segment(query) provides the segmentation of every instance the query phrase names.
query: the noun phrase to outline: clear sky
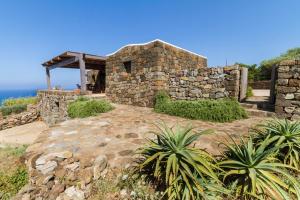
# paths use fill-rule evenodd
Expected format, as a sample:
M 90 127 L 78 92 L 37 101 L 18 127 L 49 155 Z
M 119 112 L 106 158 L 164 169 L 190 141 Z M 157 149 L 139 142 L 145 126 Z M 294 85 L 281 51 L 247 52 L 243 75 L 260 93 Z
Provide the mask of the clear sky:
M 108 0 L 104 1 L 96 0 L 5 0 L 0 0 L 0 89 L 7 89 L 40 88 L 45 87 L 45 72 L 41 65 L 42 62 L 67 50 L 78 51 L 100 55 L 106 55 L 129 43 L 142 43 L 158 38 L 168 42 L 206 56 L 209 66 L 224 65 L 227 59 L 229 64 L 240 62 L 251 64 L 258 63 L 265 59 L 276 56 L 290 48 L 300 47 L 300 0 L 126 0 Z M 79 82 L 79 70 L 71 70 L 57 69 L 52 71 L 53 85 L 60 85 L 64 87 L 72 87 Z

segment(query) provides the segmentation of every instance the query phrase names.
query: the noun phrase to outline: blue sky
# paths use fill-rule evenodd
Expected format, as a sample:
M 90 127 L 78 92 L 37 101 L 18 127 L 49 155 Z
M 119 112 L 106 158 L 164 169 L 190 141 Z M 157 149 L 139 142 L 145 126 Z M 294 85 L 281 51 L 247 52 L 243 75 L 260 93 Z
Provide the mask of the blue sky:
M 123 1 L 109 0 L 105 1 L 95 0 L 29 0 L 23 1 L 7 0 L 0 3 L 0 89 L 7 89 L 40 88 L 45 87 L 45 72 L 40 64 L 44 61 L 67 50 L 79 51 L 101 55 L 106 55 L 129 43 L 142 43 L 158 38 L 208 57 L 208 66 L 225 65 L 226 58 L 229 64 L 236 62 L 241 62 L 250 64 L 259 63 L 264 59 L 276 56 L 290 48 L 300 47 L 300 0 L 184 0 L 131 0 Z M 53 85 L 60 85 L 64 87 L 72 87 L 79 82 L 79 72 L 75 70 L 56 69 L 52 71 Z

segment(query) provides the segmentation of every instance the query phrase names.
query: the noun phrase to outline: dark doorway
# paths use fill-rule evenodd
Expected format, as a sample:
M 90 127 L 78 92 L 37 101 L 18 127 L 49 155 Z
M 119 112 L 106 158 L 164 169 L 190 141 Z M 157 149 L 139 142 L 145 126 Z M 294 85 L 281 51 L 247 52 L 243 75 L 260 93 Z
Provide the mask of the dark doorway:
M 99 70 L 93 70 L 89 71 L 87 76 L 88 78 L 88 90 L 92 91 L 94 93 L 105 93 L 106 83 L 105 81 L 106 79 L 105 67 L 103 67 Z

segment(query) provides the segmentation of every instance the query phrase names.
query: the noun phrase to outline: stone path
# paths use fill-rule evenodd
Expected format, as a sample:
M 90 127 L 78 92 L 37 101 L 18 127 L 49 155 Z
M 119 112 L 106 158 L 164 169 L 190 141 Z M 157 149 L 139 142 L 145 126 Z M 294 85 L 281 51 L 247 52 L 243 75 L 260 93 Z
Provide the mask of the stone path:
M 35 122 L 19 126 L 4 130 L 0 131 L 0 145 L 9 145 L 28 144 L 32 144 L 37 137 L 44 131 L 48 130 L 48 126 L 43 122 L 41 121 L 37 121 Z
M 222 141 L 228 135 L 238 136 L 248 133 L 248 128 L 262 121 L 266 118 L 256 117 L 252 117 L 248 119 L 236 121 L 232 123 L 219 123 L 207 122 L 196 120 L 187 120 L 182 118 L 154 113 L 150 108 L 127 106 L 129 105 L 115 105 L 116 109 L 110 112 L 102 114 L 98 116 L 84 119 L 77 119 L 66 121 L 44 132 L 37 139 L 34 144 L 29 147 L 27 151 L 31 154 L 43 153 L 44 155 L 55 152 L 70 151 L 73 155 L 81 160 L 88 159 L 93 159 L 99 155 L 106 155 L 110 166 L 113 167 L 125 165 L 133 158 L 134 151 L 144 143 L 146 138 L 154 136 L 149 131 L 155 130 L 154 123 L 160 120 L 164 121 L 170 126 L 177 123 L 184 124 L 192 123 L 198 130 L 212 129 L 216 132 L 211 135 L 201 136 L 196 145 L 207 150 L 212 153 L 217 154 L 219 153 L 218 141 Z

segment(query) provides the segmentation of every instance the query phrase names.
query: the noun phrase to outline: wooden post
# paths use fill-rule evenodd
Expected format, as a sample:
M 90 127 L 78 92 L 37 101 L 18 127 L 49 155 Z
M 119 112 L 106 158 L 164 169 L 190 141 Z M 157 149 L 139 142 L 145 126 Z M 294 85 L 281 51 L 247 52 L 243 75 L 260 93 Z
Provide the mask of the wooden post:
M 244 67 L 241 67 L 240 74 L 241 74 L 240 85 L 240 101 L 244 101 L 246 98 L 247 89 L 248 85 L 248 68 Z
M 82 54 L 80 54 L 79 57 L 80 74 L 81 86 L 81 93 L 86 93 L 86 81 L 87 83 L 86 76 L 86 68 L 84 59 L 84 55 Z
M 51 85 L 50 74 L 50 70 L 47 66 L 46 69 L 46 74 L 47 86 L 48 90 L 51 90 Z

